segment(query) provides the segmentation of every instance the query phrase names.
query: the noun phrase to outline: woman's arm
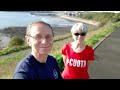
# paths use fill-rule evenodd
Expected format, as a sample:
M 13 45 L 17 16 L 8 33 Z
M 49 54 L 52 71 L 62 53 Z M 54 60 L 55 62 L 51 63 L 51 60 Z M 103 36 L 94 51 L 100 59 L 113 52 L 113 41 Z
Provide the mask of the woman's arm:
M 62 55 L 64 64 L 65 66 L 66 60 L 66 56 L 64 55 Z

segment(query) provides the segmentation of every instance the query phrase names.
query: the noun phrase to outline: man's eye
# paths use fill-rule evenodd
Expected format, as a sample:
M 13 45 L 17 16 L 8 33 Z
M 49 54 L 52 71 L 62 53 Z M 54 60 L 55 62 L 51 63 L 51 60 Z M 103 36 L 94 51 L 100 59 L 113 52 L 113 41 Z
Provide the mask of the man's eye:
M 34 37 L 36 38 L 42 38 L 42 36 L 38 35 L 36 36 Z
M 46 36 L 46 39 L 51 39 L 53 37 L 51 36 Z

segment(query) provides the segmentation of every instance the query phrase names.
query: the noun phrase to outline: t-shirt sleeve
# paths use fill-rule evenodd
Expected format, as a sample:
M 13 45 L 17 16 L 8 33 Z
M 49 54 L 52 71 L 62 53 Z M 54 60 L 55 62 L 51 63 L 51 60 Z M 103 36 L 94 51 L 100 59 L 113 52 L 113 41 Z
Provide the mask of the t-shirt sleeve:
M 63 55 L 66 55 L 66 45 L 64 45 L 61 52 Z
M 94 51 L 95 50 L 91 49 L 89 60 L 91 61 L 94 60 Z
M 30 72 L 32 71 L 28 65 L 28 63 L 24 62 L 22 62 L 23 60 L 21 62 L 20 61 L 16 67 L 15 71 L 13 75 L 13 79 L 30 79 L 31 77 L 30 78 L 31 73 Z
M 23 72 L 18 72 L 14 74 L 13 79 L 29 79 L 27 74 L 26 74 Z

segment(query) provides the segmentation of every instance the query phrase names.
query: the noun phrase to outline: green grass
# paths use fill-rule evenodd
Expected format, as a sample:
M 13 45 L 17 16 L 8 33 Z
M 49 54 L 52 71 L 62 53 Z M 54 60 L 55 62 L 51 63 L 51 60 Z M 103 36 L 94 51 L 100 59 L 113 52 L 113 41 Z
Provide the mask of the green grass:
M 119 22 L 115 24 L 113 24 L 113 25 L 102 30 L 98 33 L 95 33 L 97 34 L 93 36 L 89 39 L 85 40 L 85 43 L 91 46 L 92 47 L 103 38 L 107 36 L 107 35 L 115 30 L 120 26 L 120 22 Z
M 29 45 L 24 45 L 22 46 L 17 46 L 13 47 L 15 46 L 11 47 L 8 47 L 1 50 L 0 51 L 0 56 L 10 54 L 11 53 L 20 51 L 31 47 L 27 46 Z
M 15 61 L 18 61 L 22 58 L 20 57 L 25 57 L 23 56 L 25 55 L 21 54 L 22 55 L 18 54 L 14 56 L 13 57 L 0 60 L 0 65 L 5 65 L 9 63 L 11 63 Z
M 26 54 L 22 53 L 21 54 L 17 54 L 17 51 L 15 54 L 7 58 L 4 58 L 0 60 L 0 79 L 11 79 L 15 68 L 18 62 L 23 59 L 26 55 L 27 53 L 26 51 Z M 62 57 L 60 53 L 62 46 L 67 43 L 73 41 L 72 36 L 71 38 L 70 34 L 66 34 L 66 37 L 64 39 L 60 40 L 60 39 L 54 42 L 53 48 L 51 53 L 50 54 L 54 56 L 56 57 L 54 58 L 56 58 L 61 71 L 63 70 L 63 64 Z M 103 29 L 99 32 L 95 34 L 95 35 L 90 38 L 85 40 L 86 44 L 93 46 L 103 38 L 109 33 L 113 32 L 117 27 L 120 27 L 120 22 L 119 22 L 117 23 L 116 23 L 112 25 L 109 27 L 107 27 Z M 12 54 L 8 54 L 7 56 L 11 55 Z M 59 38 L 61 37 L 57 37 L 55 38 Z M 66 38 L 67 37 L 69 38 Z M 29 51 L 28 52 L 29 54 Z
M 0 51 L 0 56 L 10 54 L 11 53 L 20 51 L 25 49 L 30 48 L 29 46 L 25 44 L 25 45 L 20 46 L 22 45 L 19 46 L 7 47 L 1 50 Z M 68 38 L 72 36 L 71 35 L 69 32 L 68 34 L 54 37 L 54 42 L 57 42 Z
M 26 56 L 23 54 L 16 54 L 16 55 L 10 58 L 8 58 L 0 60 L 0 79 L 11 79 L 16 65 L 21 59 L 24 59 L 22 58 Z

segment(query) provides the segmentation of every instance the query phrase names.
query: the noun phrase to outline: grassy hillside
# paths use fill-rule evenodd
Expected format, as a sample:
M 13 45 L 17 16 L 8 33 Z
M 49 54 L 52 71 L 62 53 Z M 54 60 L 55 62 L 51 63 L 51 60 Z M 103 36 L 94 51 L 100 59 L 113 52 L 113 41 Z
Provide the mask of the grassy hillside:
M 27 49 L 19 51 L 20 52 L 16 52 L 6 55 L 0 56 L 0 79 L 11 79 L 15 68 L 18 62 L 22 59 L 29 53 L 30 53 L 31 49 L 29 48 L 27 48 Z M 93 47 L 95 47 L 93 46 L 108 34 L 112 32 L 118 28 L 119 26 L 120 28 L 120 22 L 116 22 L 118 23 L 107 23 L 106 25 L 99 28 L 95 30 L 94 28 L 94 30 L 90 30 L 88 33 L 86 37 L 85 43 Z M 67 43 L 70 42 L 74 41 L 73 40 L 70 33 L 66 33 L 66 34 L 58 36 L 57 35 L 54 39 L 54 44 L 51 52 L 49 53 L 54 56 L 55 56 L 58 61 L 58 63 L 61 69 L 61 63 L 59 63 L 62 58 L 61 59 L 61 54 L 60 54 L 62 46 Z M 117 20 L 119 20 L 118 18 Z

